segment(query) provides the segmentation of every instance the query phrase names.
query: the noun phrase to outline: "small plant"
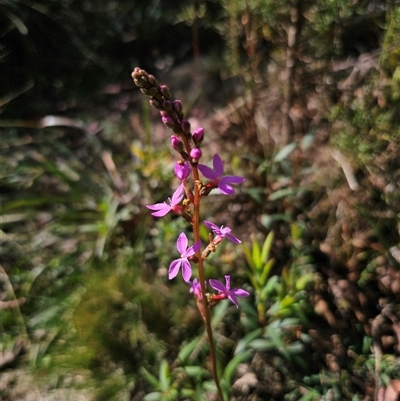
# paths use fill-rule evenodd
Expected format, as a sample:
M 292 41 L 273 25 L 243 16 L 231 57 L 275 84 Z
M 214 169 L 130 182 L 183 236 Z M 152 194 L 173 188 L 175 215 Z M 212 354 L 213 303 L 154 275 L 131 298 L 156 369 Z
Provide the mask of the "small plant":
M 213 336 L 212 323 L 210 309 L 223 300 L 228 299 L 238 308 L 238 297 L 249 297 L 249 292 L 239 288 L 232 288 L 230 275 L 225 275 L 225 284 L 215 279 L 209 279 L 209 285 L 216 292 L 208 293 L 204 269 L 204 263 L 209 255 L 216 250 L 218 246 L 225 238 L 236 244 L 241 244 L 240 240 L 233 235 L 229 227 L 219 226 L 205 219 L 204 224 L 210 231 L 208 244 L 203 248 L 200 236 L 200 229 L 201 201 L 214 189 L 218 189 L 222 195 L 233 195 L 235 191 L 232 185 L 237 185 L 245 181 L 243 177 L 232 175 L 224 175 L 225 166 L 220 156 L 216 154 L 213 158 L 213 168 L 199 163 L 202 156 L 201 148 L 204 137 L 204 129 L 200 127 L 192 132 L 189 121 L 184 118 L 181 101 L 172 99 L 169 89 L 166 85 L 160 85 L 154 77 L 138 67 L 131 73 L 135 83 L 145 95 L 150 98 L 149 103 L 159 111 L 164 125 L 173 131 L 170 140 L 172 148 L 180 154 L 180 159 L 175 163 L 174 172 L 180 184 L 171 197 L 163 202 L 146 206 L 151 210 L 154 217 L 163 217 L 170 213 L 181 216 L 191 227 L 193 234 L 193 244 L 190 245 L 189 239 L 185 232 L 181 232 L 177 239 L 176 246 L 179 257 L 172 261 L 169 267 L 168 276 L 170 280 L 181 274 L 184 281 L 190 284 L 190 291 L 195 297 L 199 311 L 204 321 L 208 339 L 213 377 L 221 400 L 225 399 L 217 372 L 217 359 Z M 164 399 L 170 399 L 176 397 L 176 389 L 170 390 L 170 381 L 167 372 L 169 366 L 164 363 L 161 369 L 160 384 L 155 386 L 160 392 L 169 393 Z M 197 277 L 193 278 L 193 264 L 197 266 Z M 156 379 L 152 382 L 158 383 Z

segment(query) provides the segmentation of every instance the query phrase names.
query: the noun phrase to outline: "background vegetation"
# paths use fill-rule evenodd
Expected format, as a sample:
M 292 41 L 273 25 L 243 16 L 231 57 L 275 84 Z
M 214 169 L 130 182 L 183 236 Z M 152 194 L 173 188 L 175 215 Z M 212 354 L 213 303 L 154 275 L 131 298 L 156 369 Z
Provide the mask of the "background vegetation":
M 185 283 L 167 281 L 167 269 L 181 222 L 175 219 L 153 220 L 144 205 L 163 199 L 171 191 L 174 156 L 168 148 L 168 135 L 131 80 L 130 73 L 136 65 L 149 70 L 181 100 L 191 116 L 191 124 L 205 126 L 209 157 L 217 151 L 231 161 L 232 171 L 246 177 L 246 184 L 233 200 L 210 198 L 206 217 L 212 216 L 232 228 L 245 245 L 239 250 L 227 245 L 211 259 L 210 277 L 216 266 L 253 294 L 239 309 L 223 304 L 213 311 L 223 388 L 231 400 L 398 400 L 400 391 L 400 4 L 396 1 L 221 0 L 187 1 L 0 1 L 1 253 L 0 284 L 1 327 L 0 396 L 1 400 L 214 400 L 215 394 L 208 366 L 201 318 Z

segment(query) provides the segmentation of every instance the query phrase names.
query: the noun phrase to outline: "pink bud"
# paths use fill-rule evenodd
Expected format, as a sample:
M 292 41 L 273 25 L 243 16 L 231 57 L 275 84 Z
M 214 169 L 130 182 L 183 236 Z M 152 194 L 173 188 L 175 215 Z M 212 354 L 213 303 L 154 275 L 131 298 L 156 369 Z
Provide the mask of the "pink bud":
M 165 99 L 169 100 L 171 97 L 169 89 L 166 85 L 160 85 L 159 89 L 161 93 Z
M 164 100 L 162 104 L 162 105 L 165 110 L 169 112 L 172 111 L 172 105 L 170 101 L 168 100 Z
M 175 111 L 179 114 L 182 113 L 182 108 L 183 110 L 182 104 L 180 100 L 174 100 L 173 103 L 173 107 Z
M 204 129 L 201 127 L 194 131 L 192 135 L 193 139 L 196 143 L 201 143 L 202 139 L 203 141 L 204 133 Z
M 195 160 L 196 160 L 196 161 L 200 159 L 202 155 L 202 151 L 198 148 L 193 148 L 190 153 L 190 157 Z
M 181 123 L 181 129 L 187 134 L 191 133 L 190 132 L 190 126 L 191 128 L 189 121 L 185 120 L 182 120 Z
M 181 141 L 177 136 L 173 135 L 172 135 L 170 139 L 171 141 L 171 145 L 175 150 L 180 151 L 183 147 L 183 145 Z
M 163 115 L 162 118 L 162 122 L 169 128 L 174 128 L 176 124 L 175 125 L 175 121 L 171 116 L 167 115 Z

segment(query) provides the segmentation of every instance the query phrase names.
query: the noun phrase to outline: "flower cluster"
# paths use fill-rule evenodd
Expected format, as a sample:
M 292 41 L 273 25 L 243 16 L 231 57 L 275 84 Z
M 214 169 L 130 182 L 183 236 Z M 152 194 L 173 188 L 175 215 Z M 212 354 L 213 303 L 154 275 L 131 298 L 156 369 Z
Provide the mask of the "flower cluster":
M 184 116 L 181 100 L 173 99 L 167 86 L 159 84 L 154 76 L 136 67 L 132 74 L 135 83 L 145 95 L 149 97 L 149 103 L 160 112 L 161 119 L 164 125 L 173 131 L 170 140 L 172 148 L 178 152 L 181 158 L 175 163 L 174 172 L 180 184 L 170 198 L 163 202 L 146 206 L 151 210 L 154 217 L 162 217 L 171 212 L 181 216 L 192 225 L 195 238 L 193 245 L 189 246 L 189 240 L 184 232 L 180 233 L 177 240 L 176 247 L 180 257 L 172 261 L 169 267 L 168 278 L 173 279 L 181 272 L 184 282 L 191 283 L 191 291 L 197 300 L 203 302 L 206 297 L 206 305 L 211 307 L 221 300 L 228 299 L 238 307 L 237 297 L 245 297 L 250 294 L 242 289 L 230 289 L 230 276 L 225 276 L 226 286 L 214 279 L 209 279 L 209 284 L 218 294 L 212 294 L 206 293 L 206 283 L 204 279 L 203 262 L 211 252 L 215 252 L 217 245 L 226 238 L 235 244 L 241 244 L 240 240 L 233 235 L 229 227 L 219 226 L 209 221 L 204 221 L 205 226 L 211 230 L 209 243 L 201 253 L 202 244 L 199 238 L 199 226 L 200 202 L 201 198 L 208 196 L 213 189 L 217 189 L 222 195 L 231 195 L 235 193 L 233 186 L 240 184 L 244 181 L 243 177 L 232 175 L 224 175 L 224 163 L 219 155 L 215 154 L 212 161 L 212 168 L 199 162 L 202 157 L 201 147 L 204 137 L 204 128 L 198 128 L 192 132 L 190 123 Z M 192 263 L 197 263 L 200 281 L 195 277 L 192 282 Z M 200 174 L 204 177 L 205 182 L 201 179 Z

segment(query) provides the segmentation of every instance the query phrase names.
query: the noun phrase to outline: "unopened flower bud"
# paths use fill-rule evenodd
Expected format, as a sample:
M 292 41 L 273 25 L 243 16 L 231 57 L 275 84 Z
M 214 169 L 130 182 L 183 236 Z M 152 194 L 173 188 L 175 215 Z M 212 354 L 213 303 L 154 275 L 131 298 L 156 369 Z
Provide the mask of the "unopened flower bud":
M 176 124 L 175 125 L 175 121 L 171 116 L 167 115 L 163 115 L 162 117 L 162 121 L 166 127 L 167 126 L 169 128 L 174 128 Z
M 149 104 L 153 107 L 154 107 L 159 110 L 162 109 L 162 105 L 161 104 L 157 99 L 153 98 L 152 97 L 149 101 Z
M 168 100 L 164 100 L 162 104 L 164 109 L 169 112 L 173 110 L 171 102 Z
M 194 131 L 192 135 L 193 139 L 193 140 L 196 144 L 197 145 L 201 143 L 204 137 L 204 129 L 201 127 Z
M 158 82 L 154 76 L 150 74 L 149 74 L 147 78 L 148 78 L 149 83 L 153 86 L 159 86 Z
M 134 80 L 138 80 L 141 75 L 140 70 L 140 68 L 136 67 L 132 73 L 132 77 Z
M 175 150 L 179 152 L 183 150 L 183 145 L 181 141 L 177 136 L 173 135 L 172 135 L 170 139 L 171 143 L 171 145 Z
M 202 151 L 198 148 L 193 148 L 190 153 L 190 157 L 195 161 L 197 161 L 201 158 L 202 154 Z
M 188 120 L 182 120 L 181 123 L 181 129 L 187 134 L 191 133 L 190 132 L 190 128 L 191 128 L 190 124 Z
M 173 107 L 176 112 L 179 115 L 177 116 L 181 116 L 182 114 L 182 108 L 183 110 L 182 104 L 180 100 L 174 100 L 173 103 Z
M 138 83 L 134 82 L 139 86 L 141 85 L 138 85 L 142 80 L 144 77 L 146 81 L 148 76 L 148 75 L 146 71 L 141 69 L 138 67 L 136 67 L 132 73 L 132 78 L 136 81 L 138 81 Z
M 166 85 L 161 85 L 159 89 L 161 93 L 165 99 L 169 100 L 171 99 L 171 95 L 169 89 Z
M 150 96 L 154 97 L 160 100 L 161 100 L 161 96 L 160 96 L 159 92 L 156 87 L 151 87 L 149 90 L 149 92 Z
M 149 96 L 149 89 L 145 88 L 141 87 L 143 88 L 140 88 L 140 91 L 144 94 L 148 96 Z

